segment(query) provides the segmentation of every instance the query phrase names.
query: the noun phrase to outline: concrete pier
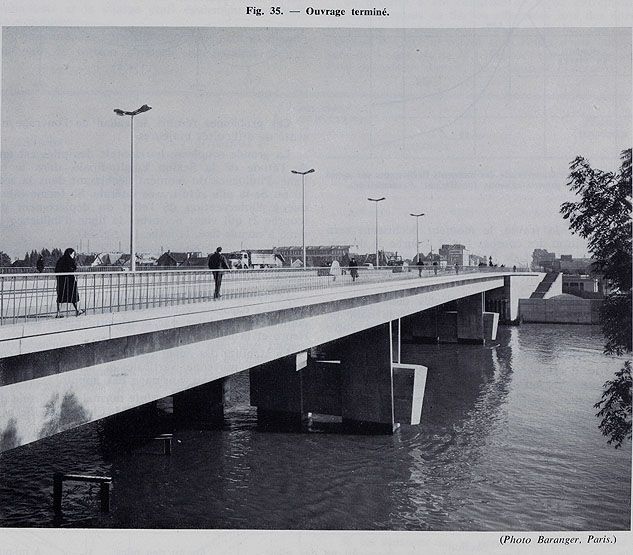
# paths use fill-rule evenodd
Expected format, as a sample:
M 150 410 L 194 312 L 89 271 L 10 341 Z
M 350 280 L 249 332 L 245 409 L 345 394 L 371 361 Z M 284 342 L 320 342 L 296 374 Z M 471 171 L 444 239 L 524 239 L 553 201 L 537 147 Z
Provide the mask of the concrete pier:
M 394 420 L 392 368 L 392 323 L 387 323 L 344 338 L 338 343 L 342 366 L 341 383 L 343 427 L 348 431 L 366 433 L 392 433 L 397 426 Z
M 498 314 L 496 320 L 492 312 L 488 317 L 484 311 L 484 293 L 478 293 L 403 318 L 403 335 L 412 341 L 420 343 L 462 343 L 483 344 L 486 339 L 496 339 L 496 326 L 493 321 L 498 322 Z M 487 319 L 491 320 L 485 325 Z
M 200 422 L 211 424 L 221 425 L 223 421 L 225 399 L 228 393 L 228 381 L 223 378 L 177 393 L 172 396 L 173 402 L 173 414 L 175 419 L 181 421 L 191 421 Z
M 419 424 L 427 369 L 419 365 L 408 365 L 400 362 L 400 322 L 396 320 L 339 339 L 320 346 L 309 356 L 306 352 L 288 356 L 259 366 L 250 370 L 251 404 L 257 407 L 259 424 L 264 428 L 301 430 L 305 425 L 308 413 L 341 416 L 343 430 L 352 433 L 393 433 L 400 423 Z
M 300 430 L 307 412 L 304 408 L 302 389 L 302 376 L 299 370 L 301 357 L 296 354 L 292 354 L 255 367 L 250 370 L 250 404 L 257 407 L 258 422 L 261 427 L 267 429 Z
M 484 293 L 468 296 L 454 301 L 457 306 L 457 339 L 459 343 L 484 344 Z

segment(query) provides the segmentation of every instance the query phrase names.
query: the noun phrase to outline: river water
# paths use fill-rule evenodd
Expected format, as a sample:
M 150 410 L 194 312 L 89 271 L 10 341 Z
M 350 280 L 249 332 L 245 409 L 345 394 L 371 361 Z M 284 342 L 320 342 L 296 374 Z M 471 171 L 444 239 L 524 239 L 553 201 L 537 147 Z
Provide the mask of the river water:
M 603 356 L 600 329 L 590 326 L 526 325 L 500 328 L 496 346 L 444 345 L 403 345 L 402 361 L 429 366 L 421 425 L 401 427 L 393 436 L 359 436 L 337 433 L 336 424 L 326 428 L 315 423 L 310 433 L 272 433 L 257 430 L 255 409 L 248 405 L 248 377 L 246 372 L 231 379 L 231 399 L 223 429 L 173 428 L 168 416 L 161 418 L 157 431 L 174 432 L 173 456 L 163 456 L 160 443 L 138 439 L 140 427 L 121 427 L 110 420 L 93 423 L 0 455 L 0 522 L 1 526 L 160 528 L 432 530 L 630 530 L 631 447 L 629 442 L 616 451 L 599 432 L 593 404 L 599 399 L 602 385 L 621 365 L 621 360 Z M 52 507 L 52 474 L 57 471 L 113 476 L 111 512 L 99 514 L 96 490 L 81 484 L 64 486 L 64 520 L 54 523 Z

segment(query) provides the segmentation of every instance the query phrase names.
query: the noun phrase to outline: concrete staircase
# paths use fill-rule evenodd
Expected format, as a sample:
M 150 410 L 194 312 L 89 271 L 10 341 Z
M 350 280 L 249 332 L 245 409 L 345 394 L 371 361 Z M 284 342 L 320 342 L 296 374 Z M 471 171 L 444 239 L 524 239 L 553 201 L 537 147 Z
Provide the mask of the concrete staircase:
M 536 290 L 531 294 L 530 299 L 540 299 L 544 298 L 547 293 L 550 289 L 552 285 L 556 280 L 559 274 L 558 272 L 550 272 L 545 275 L 542 281 L 538 285 Z

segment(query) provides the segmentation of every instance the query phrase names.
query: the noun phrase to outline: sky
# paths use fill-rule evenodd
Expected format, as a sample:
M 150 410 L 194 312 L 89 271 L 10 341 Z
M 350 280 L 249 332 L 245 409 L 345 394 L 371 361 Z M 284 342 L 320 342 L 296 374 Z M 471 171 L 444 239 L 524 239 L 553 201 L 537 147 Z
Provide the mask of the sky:
M 115 116 L 113 108 L 132 110 L 146 103 L 154 109 L 134 118 L 137 252 L 212 251 L 220 244 L 225 250 L 301 245 L 302 217 L 301 178 L 290 171 L 316 169 L 305 180 L 305 225 L 307 245 L 350 244 L 359 252 L 374 252 L 376 207 L 366 197 L 387 197 L 378 207 L 378 246 L 411 257 L 415 254 L 416 220 L 408 214 L 425 212 L 419 220 L 420 251 L 458 242 L 505 265 L 529 262 L 534 247 L 581 257 L 586 254 L 586 241 L 571 235 L 559 212 L 560 203 L 573 198 L 566 185 L 570 162 L 579 154 L 601 169 L 617 170 L 621 151 L 631 146 L 631 31 L 617 28 L 517 29 L 404 29 L 5 27 L 2 31 L 0 249 L 15 257 L 33 249 L 73 246 L 98 251 L 129 249 L 130 171 L 130 119 Z

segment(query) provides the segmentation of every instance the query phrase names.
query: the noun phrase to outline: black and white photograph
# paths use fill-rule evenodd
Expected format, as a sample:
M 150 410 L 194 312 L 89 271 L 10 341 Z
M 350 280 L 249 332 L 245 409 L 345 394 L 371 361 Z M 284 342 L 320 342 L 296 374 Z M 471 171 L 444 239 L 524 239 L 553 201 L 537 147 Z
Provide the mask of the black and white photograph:
M 133 6 L 111 14 L 117 1 L 77 18 L 73 5 L 66 19 L 44 11 L 1 15 L 0 135 L 0 552 L 392 553 L 627 553 L 631 543 L 631 149 L 633 120 L 631 7 L 616 1 L 595 23 L 544 24 L 541 2 L 513 2 L 504 25 L 465 15 L 425 21 L 424 6 L 292 2 L 283 6 L 184 2 L 178 17 L 143 20 Z M 184 21 L 185 3 L 208 16 Z

